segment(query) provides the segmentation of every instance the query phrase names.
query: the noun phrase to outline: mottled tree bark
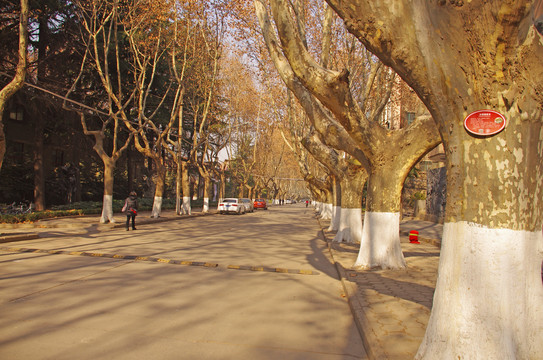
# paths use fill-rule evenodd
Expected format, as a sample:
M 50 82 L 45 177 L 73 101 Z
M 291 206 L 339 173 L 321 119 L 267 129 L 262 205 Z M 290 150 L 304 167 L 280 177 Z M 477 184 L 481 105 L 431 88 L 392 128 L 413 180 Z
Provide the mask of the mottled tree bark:
M 151 217 L 156 218 L 160 217 L 161 213 L 163 197 L 165 187 L 166 171 L 167 173 L 166 167 L 161 157 L 157 158 L 153 158 L 153 162 L 155 165 L 155 173 L 153 177 L 153 181 L 155 182 L 155 191 L 152 210 Z
M 543 212 L 543 158 L 540 153 L 543 146 L 542 108 L 543 98 L 543 41 L 533 24 L 540 1 L 512 0 L 495 2 L 481 1 L 413 1 L 327 0 L 345 22 L 350 31 L 386 64 L 394 68 L 419 95 L 437 123 L 447 155 L 447 202 L 438 279 L 432 312 L 425 337 L 417 355 L 419 359 L 445 359 L 474 358 L 497 359 L 508 358 L 537 359 L 543 354 L 543 307 L 543 288 L 541 284 L 541 262 L 543 247 L 541 228 Z M 464 129 L 463 121 L 470 112 L 486 109 L 496 110 L 506 117 L 507 125 L 503 131 L 493 136 L 473 136 Z
M 209 198 L 211 179 L 211 174 L 206 170 L 205 165 L 199 164 L 198 168 L 201 178 L 202 176 L 203 182 L 203 207 L 202 212 L 207 213 L 209 212 Z
M 113 202 L 114 171 L 115 167 L 115 161 L 108 157 L 101 157 L 104 165 L 104 177 L 103 182 L 104 186 L 103 205 L 102 212 L 100 220 L 101 223 L 115 223 L 112 206 Z
M 191 213 L 190 181 L 188 165 L 188 161 L 181 161 L 180 166 L 181 164 L 182 182 L 183 201 L 181 209 L 181 214 L 190 215 Z
M 347 170 L 346 176 L 340 180 L 341 196 L 342 201 L 341 208 L 340 221 L 334 241 L 350 243 L 361 243 L 363 226 L 362 221 L 362 207 L 363 188 L 368 178 L 367 172 L 360 166 L 355 166 L 351 165 Z

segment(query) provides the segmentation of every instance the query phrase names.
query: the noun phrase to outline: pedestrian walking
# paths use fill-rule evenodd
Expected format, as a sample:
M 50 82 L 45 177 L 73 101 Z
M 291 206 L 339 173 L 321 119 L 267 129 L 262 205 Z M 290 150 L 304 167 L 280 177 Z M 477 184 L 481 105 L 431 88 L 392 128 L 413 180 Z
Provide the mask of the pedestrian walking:
M 127 218 L 126 223 L 126 231 L 129 231 L 129 228 L 130 220 L 132 220 L 132 229 L 136 231 L 135 222 L 135 218 L 137 214 L 138 203 L 137 202 L 137 193 L 133 190 L 126 199 L 122 211 L 126 214 Z

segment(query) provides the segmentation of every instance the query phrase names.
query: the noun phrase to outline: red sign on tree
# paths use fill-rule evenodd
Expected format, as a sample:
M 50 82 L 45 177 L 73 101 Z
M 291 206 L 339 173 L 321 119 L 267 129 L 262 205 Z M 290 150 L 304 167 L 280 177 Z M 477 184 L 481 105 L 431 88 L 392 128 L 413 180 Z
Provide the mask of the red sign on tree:
M 475 135 L 484 136 L 488 136 L 493 135 L 498 133 L 504 129 L 506 124 L 506 120 L 504 116 L 498 112 L 493 110 L 478 110 L 468 115 L 464 121 L 464 126 L 467 131 Z

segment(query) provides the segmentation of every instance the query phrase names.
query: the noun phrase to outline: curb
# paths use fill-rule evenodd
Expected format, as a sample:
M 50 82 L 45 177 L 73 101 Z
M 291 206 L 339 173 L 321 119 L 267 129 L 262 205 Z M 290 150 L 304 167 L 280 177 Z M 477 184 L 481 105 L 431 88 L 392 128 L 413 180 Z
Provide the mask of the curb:
M 17 241 L 30 240 L 39 238 L 39 234 L 37 233 L 25 233 L 23 234 L 14 234 L 10 235 L 0 236 L 0 243 L 14 242 Z

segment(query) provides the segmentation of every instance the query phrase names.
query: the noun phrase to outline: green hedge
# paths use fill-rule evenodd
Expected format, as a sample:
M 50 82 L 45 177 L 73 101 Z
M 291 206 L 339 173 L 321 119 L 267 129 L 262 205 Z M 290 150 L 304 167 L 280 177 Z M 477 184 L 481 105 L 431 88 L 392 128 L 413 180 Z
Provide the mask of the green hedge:
M 24 214 L 20 214 L 14 215 L 4 214 L 0 215 L 0 223 L 16 223 L 33 222 L 42 219 L 53 218 L 58 217 L 69 216 L 73 216 L 84 215 L 85 211 L 78 209 L 74 209 L 70 210 L 49 210 Z
M 17 223 L 34 222 L 43 219 L 70 216 L 75 216 L 101 214 L 102 210 L 102 202 L 79 202 L 65 205 L 54 206 L 45 211 L 37 211 L 32 213 L 12 215 L 8 214 L 0 214 L 0 223 L 7 223 L 12 224 Z M 152 211 L 153 199 L 146 198 L 138 199 L 138 205 L 139 211 Z M 113 213 L 120 213 L 124 204 L 124 200 L 113 200 Z M 175 209 L 175 199 L 163 199 L 162 209 Z

